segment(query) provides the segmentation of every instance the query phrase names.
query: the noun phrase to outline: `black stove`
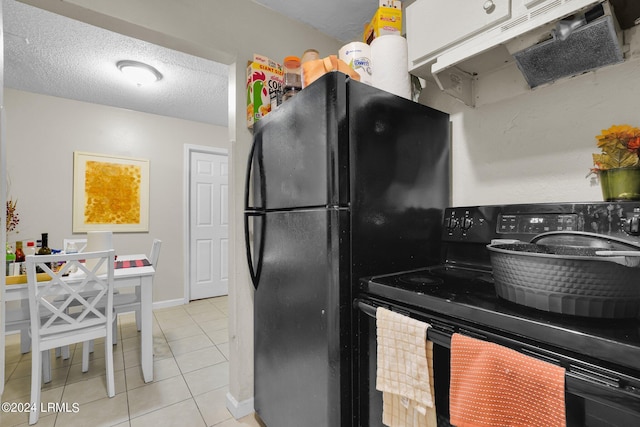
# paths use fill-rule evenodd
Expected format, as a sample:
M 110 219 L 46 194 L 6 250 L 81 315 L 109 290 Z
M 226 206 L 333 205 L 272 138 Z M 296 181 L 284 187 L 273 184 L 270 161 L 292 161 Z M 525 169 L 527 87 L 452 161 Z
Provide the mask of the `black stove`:
M 416 270 L 398 272 L 361 279 L 354 304 L 369 320 L 359 317 L 360 396 L 369 396 L 369 409 L 363 410 L 361 417 L 374 426 L 381 406 L 372 377 L 375 364 L 375 308 L 381 306 L 423 320 L 431 325 L 426 337 L 435 343 L 441 368 L 436 367 L 436 398 L 439 408 L 447 408 L 448 371 L 446 361 L 452 333 L 461 333 L 497 343 L 566 368 L 567 412 L 567 426 L 598 425 L 597 419 L 613 420 L 609 426 L 640 424 L 640 312 L 636 317 L 615 319 L 586 317 L 549 312 L 515 303 L 502 298 L 496 294 L 488 245 L 495 239 L 529 242 L 536 235 L 551 231 L 574 231 L 595 233 L 621 238 L 640 245 L 640 202 L 505 205 L 447 208 L 444 213 L 441 236 L 441 263 Z
M 606 361 L 640 371 L 640 321 L 636 319 L 598 319 L 550 313 L 527 307 L 502 299 L 496 294 L 490 271 L 484 271 L 458 267 L 437 266 L 429 268 L 401 273 L 371 277 L 361 287 L 366 293 L 419 308 L 425 308 L 446 318 L 466 322 L 470 325 L 480 325 L 512 334 L 542 347 L 550 346 L 567 350 L 582 357 L 586 356 L 591 362 Z
M 622 238 L 634 243 L 640 243 L 640 202 L 613 203 L 601 202 L 597 203 L 505 205 L 449 208 L 445 210 L 441 236 L 443 245 L 441 265 L 418 270 L 378 276 L 363 280 L 362 290 L 373 295 L 431 310 L 444 316 L 510 333 L 534 342 L 541 346 L 547 345 L 560 348 L 599 361 L 609 362 L 640 371 L 640 319 L 597 319 L 552 313 L 513 303 L 499 297 L 494 287 L 489 253 L 486 246 L 495 239 L 529 241 L 537 234 L 552 231 L 586 231 Z

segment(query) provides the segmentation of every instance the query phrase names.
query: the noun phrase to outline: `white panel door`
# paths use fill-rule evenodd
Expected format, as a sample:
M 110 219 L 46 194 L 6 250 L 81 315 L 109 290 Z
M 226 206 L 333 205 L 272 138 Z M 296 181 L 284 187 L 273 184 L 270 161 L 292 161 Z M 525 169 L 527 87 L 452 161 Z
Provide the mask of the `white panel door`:
M 190 173 L 190 300 L 206 298 L 228 294 L 228 159 L 226 155 L 198 152 L 191 152 Z

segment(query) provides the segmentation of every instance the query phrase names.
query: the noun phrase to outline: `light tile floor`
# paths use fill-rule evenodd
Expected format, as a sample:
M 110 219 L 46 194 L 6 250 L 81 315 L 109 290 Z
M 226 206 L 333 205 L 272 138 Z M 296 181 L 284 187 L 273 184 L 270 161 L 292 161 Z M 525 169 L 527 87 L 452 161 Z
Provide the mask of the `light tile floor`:
M 111 399 L 106 396 L 104 355 L 104 343 L 96 342 L 88 373 L 81 373 L 81 345 L 71 349 L 72 356 L 65 361 L 52 355 L 52 381 L 42 387 L 42 402 L 58 404 L 58 409 L 68 403 L 69 412 L 54 411 L 41 414 L 37 426 L 45 427 L 100 426 L 135 427 L 154 426 L 205 426 L 228 427 L 236 426 L 259 427 L 263 425 L 251 415 L 238 421 L 233 418 L 226 408 L 226 394 L 228 390 L 228 361 L 229 357 L 227 296 L 191 302 L 185 305 L 154 311 L 154 381 L 148 384 L 143 383 L 140 367 L 140 351 L 139 336 L 132 313 L 119 317 L 119 339 L 114 351 L 116 395 Z M 6 381 L 2 402 L 28 402 L 30 398 L 31 353 L 20 355 L 19 334 L 6 337 Z M 28 414 L 0 412 L 0 427 L 27 426 Z M 80 411 L 73 414 L 74 403 Z

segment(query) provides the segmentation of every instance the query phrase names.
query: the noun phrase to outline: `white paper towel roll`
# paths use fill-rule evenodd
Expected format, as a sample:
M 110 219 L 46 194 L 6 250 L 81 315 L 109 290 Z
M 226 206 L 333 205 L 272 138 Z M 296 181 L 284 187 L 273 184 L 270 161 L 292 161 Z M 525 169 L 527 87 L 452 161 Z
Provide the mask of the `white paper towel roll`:
M 371 57 L 373 66 L 372 71 L 372 86 L 392 93 L 411 100 L 411 83 L 408 71 L 408 58 L 407 41 L 404 37 L 397 35 L 384 35 L 374 39 L 371 44 Z
M 87 244 L 84 252 L 91 252 L 108 250 L 113 248 L 112 241 L 112 231 L 89 231 L 87 234 Z M 107 265 L 103 264 L 97 271 L 98 274 L 105 274 L 107 271 Z M 86 264 L 89 269 L 91 269 L 96 265 L 96 260 L 87 260 Z
M 338 57 L 353 68 L 360 76 L 360 81 L 367 84 L 371 84 L 372 80 L 372 71 L 371 48 L 368 44 L 360 42 L 353 42 L 344 46 L 339 50 Z

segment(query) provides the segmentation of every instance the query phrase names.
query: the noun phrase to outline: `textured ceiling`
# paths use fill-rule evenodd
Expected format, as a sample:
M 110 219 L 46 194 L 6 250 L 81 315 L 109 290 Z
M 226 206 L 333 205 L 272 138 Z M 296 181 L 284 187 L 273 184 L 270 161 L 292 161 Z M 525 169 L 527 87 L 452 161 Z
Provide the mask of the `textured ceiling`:
M 37 93 L 224 126 L 228 126 L 228 66 L 168 49 L 115 33 L 12 0 L 2 0 L 4 24 L 5 66 L 4 83 L 5 87 Z M 360 39 L 364 24 L 370 19 L 378 5 L 378 0 L 252 0 L 257 3 L 289 17 L 307 24 L 345 43 Z M 118 61 L 127 59 L 144 62 L 157 68 L 164 76 L 162 80 L 152 85 L 138 87 L 124 79 L 115 66 Z
M 11 0 L 2 0 L 4 22 L 5 64 L 4 87 L 49 95 L 218 125 L 227 127 L 228 123 L 228 66 L 172 50 L 118 34 Z M 163 79 L 154 84 L 139 87 L 125 79 L 116 67 L 116 62 L 126 59 L 140 61 L 153 66 L 163 74 Z

